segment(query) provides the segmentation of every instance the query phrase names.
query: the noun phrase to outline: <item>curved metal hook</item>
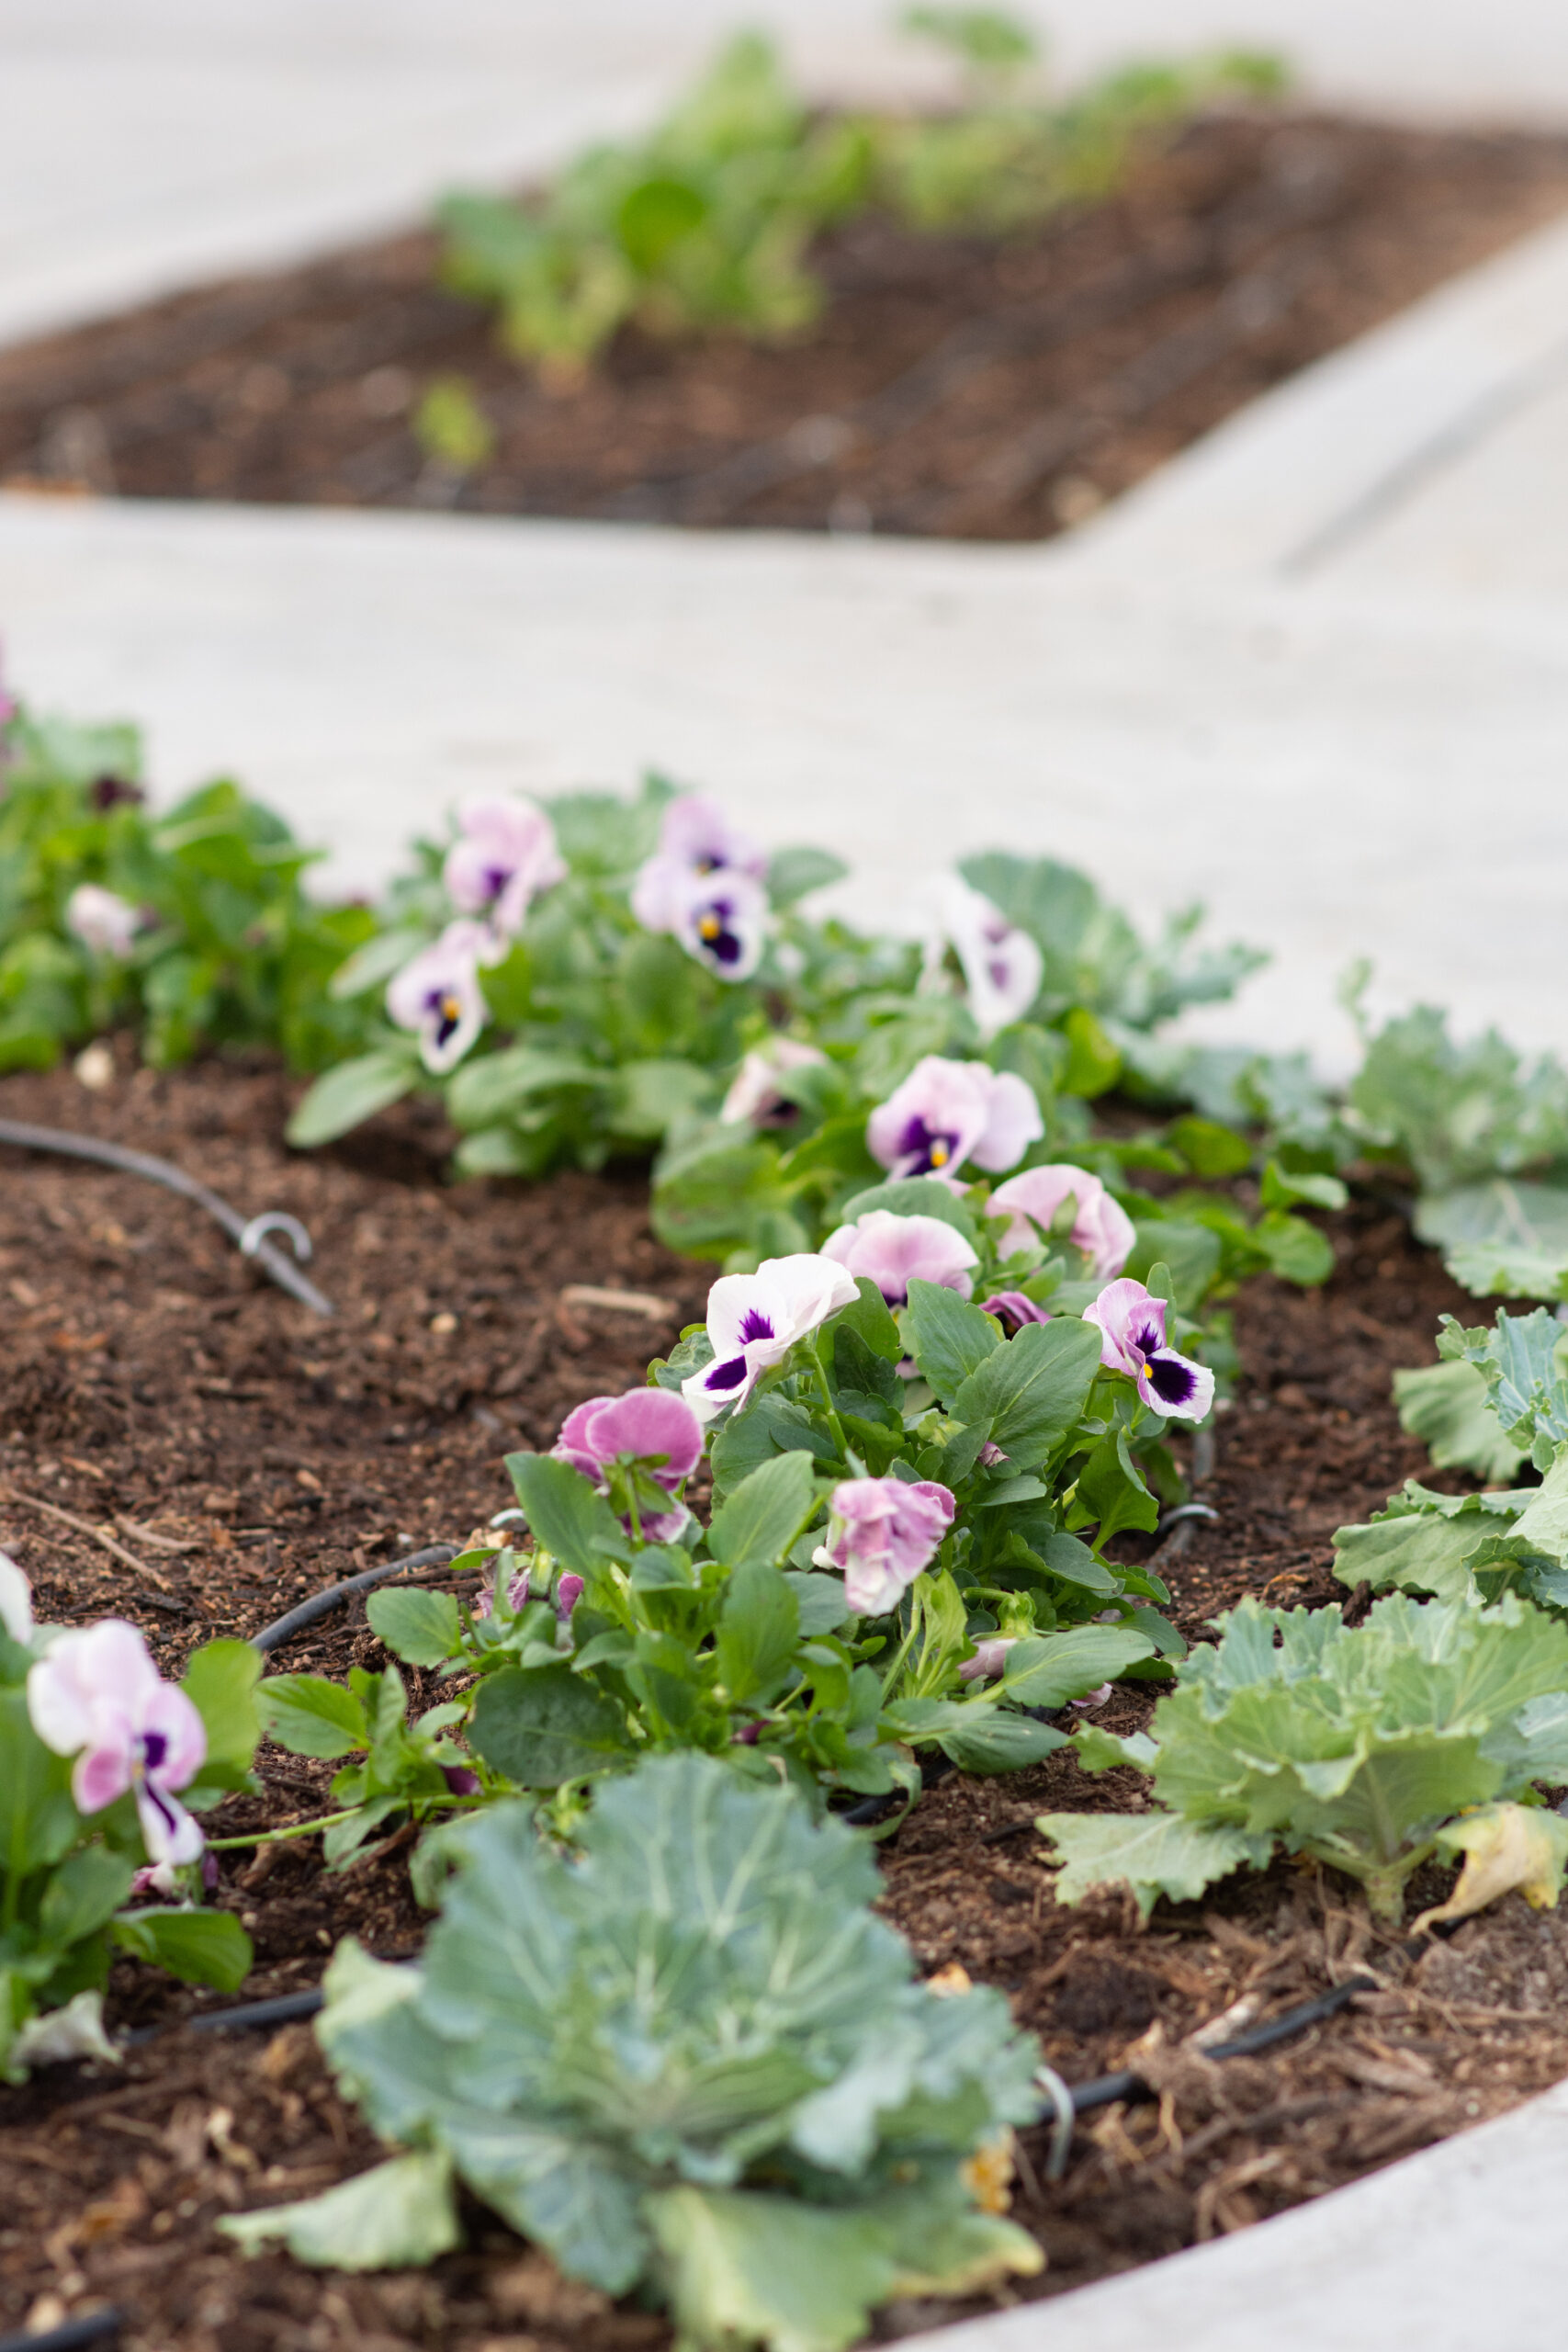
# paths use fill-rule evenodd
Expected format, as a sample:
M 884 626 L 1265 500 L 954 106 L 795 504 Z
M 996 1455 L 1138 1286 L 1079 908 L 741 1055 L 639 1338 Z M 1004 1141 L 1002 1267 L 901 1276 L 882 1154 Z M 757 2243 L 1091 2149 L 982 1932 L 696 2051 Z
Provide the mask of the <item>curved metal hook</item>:
M 1076 2109 L 1073 2091 L 1056 2071 L 1042 2062 L 1035 2071 L 1034 2085 L 1051 2102 L 1049 2116 L 1052 2132 L 1052 2141 L 1046 2168 L 1046 2178 L 1053 2182 L 1062 2179 L 1069 2158 L 1074 2131 Z
M 254 1216 L 243 1227 L 237 1238 L 238 1247 L 244 1255 L 254 1257 L 264 1240 L 275 1232 L 288 1238 L 297 1261 L 309 1263 L 313 1254 L 313 1246 L 309 1233 L 301 1222 L 289 1212 L 271 1211 Z

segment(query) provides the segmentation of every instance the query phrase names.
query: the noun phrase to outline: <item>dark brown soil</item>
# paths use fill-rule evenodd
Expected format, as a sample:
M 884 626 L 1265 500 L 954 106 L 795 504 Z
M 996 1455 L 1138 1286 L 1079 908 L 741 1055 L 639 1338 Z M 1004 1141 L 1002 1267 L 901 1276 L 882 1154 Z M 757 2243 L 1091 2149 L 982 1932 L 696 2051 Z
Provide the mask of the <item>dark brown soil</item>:
M 675 345 L 626 332 L 588 381 L 553 390 L 500 352 L 488 314 L 434 284 L 434 240 L 410 234 L 288 273 L 227 281 L 0 356 L 0 479 L 9 487 L 353 505 L 453 504 L 487 512 L 1033 540 L 1080 520 L 1248 400 L 1568 205 L 1568 140 L 1542 135 L 1431 132 L 1337 119 L 1240 115 L 1205 119 L 1141 164 L 1120 198 L 1007 242 L 915 235 L 870 219 L 826 240 L 817 259 L 829 299 L 817 327 L 786 346 L 767 348 L 728 337 Z M 494 455 L 467 481 L 422 454 L 411 420 L 428 382 L 452 373 L 467 379 L 495 432 Z
M 126 1073 L 94 1095 L 66 1073 L 0 1084 L 0 1113 L 130 1139 L 184 1162 L 247 1211 L 289 1206 L 315 1234 L 315 1274 L 340 1311 L 326 1326 L 264 1282 L 180 1202 L 131 1178 L 6 1152 L 0 1194 L 0 1283 L 9 1293 L 0 1460 L 0 1543 L 28 1567 L 44 1614 L 73 1621 L 113 1609 L 142 1623 L 170 1668 L 200 1638 L 255 1630 L 299 1597 L 415 1539 L 460 1538 L 506 1499 L 501 1453 L 544 1441 L 582 1394 L 626 1385 L 701 1304 L 708 1278 L 652 1241 L 640 1178 L 563 1178 L 542 1187 L 441 1185 L 441 1131 L 405 1111 L 329 1154 L 295 1159 L 277 1143 L 288 1090 L 271 1070 L 209 1067 L 173 1077 Z M 1162 1906 L 1145 1931 L 1118 1899 L 1060 1912 L 1032 1819 L 1043 1807 L 1139 1804 L 1137 1775 L 1086 1779 L 1061 1755 L 1024 1775 L 943 1782 L 886 1851 L 886 1908 L 929 1970 L 955 1963 L 1003 1988 L 1070 2082 L 1135 2059 L 1164 2099 L 1086 2119 L 1065 2181 L 1045 2186 L 1043 2133 L 1024 2140 L 1014 2210 L 1047 2246 L 1046 2294 L 1246 2224 L 1510 2105 L 1568 2070 L 1568 1924 L 1511 1899 L 1412 1966 L 1341 1882 L 1283 1865 L 1219 1888 L 1210 1906 Z M 370 2160 L 371 2140 L 326 2080 L 307 2028 L 213 2040 L 180 2019 L 219 2003 L 125 1965 L 110 1987 L 110 2024 L 162 2027 L 123 2067 L 52 2069 L 0 2098 L 0 2329 L 115 2301 L 132 2352 L 664 2352 L 662 2324 L 571 2286 L 477 2211 L 470 2248 L 425 2276 L 323 2279 L 272 2255 L 247 2266 L 211 2232 L 221 2211 L 326 2186 Z M 1361 1202 L 1330 1224 L 1340 1263 L 1321 1295 L 1255 1282 L 1237 1301 L 1243 1391 L 1221 1423 L 1210 1497 L 1222 1516 L 1174 1566 L 1179 1611 L 1190 1630 L 1246 1590 L 1316 1603 L 1332 1596 L 1327 1537 L 1424 1464 L 1389 1409 L 1388 1371 L 1431 1358 L 1437 1313 L 1465 1304 L 1392 1212 Z M 258 1946 L 252 1996 L 309 1985 L 344 1931 L 390 1956 L 420 1938 L 400 1847 L 328 1880 L 314 1840 L 224 1857 L 219 1900 L 243 1916 Z M 1275 2012 L 1370 1963 L 1387 1988 L 1269 2057 L 1213 2067 L 1188 2038 L 1243 2001 L 1234 2023 Z M 329 1769 L 264 1750 L 265 1798 L 231 1800 L 214 1829 L 284 1824 L 317 1811 Z M 330 1670 L 382 1659 L 356 1606 L 292 1645 L 279 1662 Z M 637 1291 L 670 1302 L 660 1317 L 572 1300 L 574 1283 Z M 897 2307 L 878 2324 L 889 2335 L 953 2315 L 948 2309 Z M 109 1536 L 140 1567 L 36 1506 L 40 1500 Z M 1130 1728 L 1147 1703 L 1120 1691 L 1102 1719 Z

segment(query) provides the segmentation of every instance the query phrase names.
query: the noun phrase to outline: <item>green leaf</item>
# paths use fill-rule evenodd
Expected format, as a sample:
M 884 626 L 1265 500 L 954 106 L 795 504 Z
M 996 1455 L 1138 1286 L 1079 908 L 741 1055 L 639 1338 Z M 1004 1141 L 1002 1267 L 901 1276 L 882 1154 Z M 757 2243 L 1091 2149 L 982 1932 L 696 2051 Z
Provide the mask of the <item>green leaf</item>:
M 1011 1340 L 996 1349 L 966 1377 L 950 1402 L 953 1416 L 966 1425 L 989 1420 L 991 1438 L 1019 1468 L 1031 1468 L 1052 1454 L 1080 1419 L 1099 1362 L 1100 1335 L 1095 1327 L 1068 1317 L 1055 1317 L 1049 1323 L 1025 1325 Z
M 1336 1577 L 1352 1588 L 1365 1581 L 1375 1593 L 1394 1589 L 1431 1595 L 1450 1603 L 1476 1598 L 1467 1562 L 1487 1536 L 1512 1531 L 1529 1498 L 1529 1493 L 1465 1498 L 1436 1497 L 1409 1481 L 1402 1497 L 1393 1498 L 1389 1510 L 1367 1523 L 1338 1528 L 1334 1536 Z
M 853 1615 L 845 1601 L 842 1579 L 821 1573 L 793 1571 L 786 1573 L 785 1581 L 796 1600 L 800 1639 L 807 1640 L 835 1632 Z
M 1053 1883 L 1055 1902 L 1070 1907 L 1104 1888 L 1130 1887 L 1142 1917 L 1147 1920 L 1160 1894 L 1173 1901 L 1190 1901 L 1245 1862 L 1260 1869 L 1267 1862 L 1273 1839 L 1217 1822 L 1192 1823 L 1167 1811 L 1153 1810 L 1144 1815 L 1055 1814 L 1038 1816 L 1035 1826 L 1060 1855 L 1065 1865 Z
M 1417 1202 L 1415 1222 L 1419 1239 L 1443 1250 L 1450 1273 L 1476 1296 L 1499 1294 L 1562 1300 L 1568 1289 L 1568 1187 L 1499 1177 L 1425 1195 Z
M 1302 1203 L 1331 1213 L 1344 1209 L 1349 1194 L 1343 1182 L 1333 1174 L 1317 1172 L 1287 1172 L 1277 1160 L 1270 1159 L 1265 1167 L 1260 1191 L 1263 1208 L 1287 1210 Z
M 1470 1469 L 1488 1485 L 1510 1483 L 1528 1453 L 1505 1435 L 1495 1413 L 1489 1409 L 1488 1389 L 1483 1375 L 1473 1363 L 1459 1361 L 1393 1373 L 1393 1388 L 1402 1427 L 1426 1445 L 1436 1467 Z
M 251 2256 L 280 2238 L 295 2258 L 303 2263 L 353 2272 L 392 2269 L 426 2264 L 461 2244 L 449 2158 L 442 2151 L 422 2150 L 396 2156 L 310 2199 L 281 2204 L 252 2213 L 220 2217 L 217 2227 Z
M 78 1833 L 78 1819 L 70 1791 L 72 1762 L 47 1749 L 33 1729 L 28 1711 L 25 1687 L 0 1688 L 0 1868 L 25 1877 L 62 1860 Z
M 62 1951 L 96 1933 L 129 1895 L 134 1872 L 130 1860 L 100 1846 L 88 1846 L 69 1856 L 51 1875 L 39 1905 L 39 1932 L 43 1948 Z
M 1122 1053 L 1092 1012 L 1081 1005 L 1069 1012 L 1061 1026 L 1069 1045 L 1068 1059 L 1061 1080 L 1061 1092 L 1093 1100 L 1113 1085 L 1122 1069 Z
M 786 1555 L 815 1507 L 813 1456 L 808 1452 L 789 1452 L 767 1461 L 742 1480 L 713 1517 L 707 1538 L 712 1556 L 734 1570 L 748 1563 L 777 1563 Z
M 297 1148 L 310 1148 L 331 1141 L 404 1097 L 420 1080 L 421 1068 L 412 1049 L 400 1046 L 380 1048 L 347 1061 L 326 1072 L 311 1085 L 291 1115 L 286 1132 L 288 1142 Z
M 606 1549 L 618 1550 L 624 1541 L 620 1525 L 607 1500 L 571 1464 L 548 1455 L 521 1452 L 506 1455 L 505 1464 L 529 1527 L 538 1541 L 570 1570 L 585 1575 L 603 1566 Z
M 905 1337 L 922 1374 L 943 1401 L 953 1400 L 970 1378 L 1003 1343 L 996 1321 L 947 1288 L 916 1278 L 908 1284 L 908 1302 L 902 1317 Z M 959 1414 L 961 1419 L 983 1419 L 983 1413 Z M 1049 1325 L 1030 1328 L 1048 1330 Z
M 857 1277 L 858 1301 L 836 1314 L 828 1328 L 836 1333 L 844 1329 L 854 1333 L 873 1354 L 894 1366 L 903 1358 L 904 1347 L 899 1329 L 876 1284 L 864 1276 Z
M 243 1787 L 260 1732 L 255 1692 L 265 1662 L 249 1642 L 221 1639 L 203 1645 L 191 1656 L 180 1686 L 200 1713 L 207 1734 L 207 1754 L 200 1770 L 203 1782 L 231 1788 Z
M 1158 1501 L 1148 1490 L 1129 1451 L 1125 1430 L 1113 1430 L 1097 1444 L 1077 1474 L 1077 1498 L 1080 1508 L 1097 1521 L 1097 1549 L 1101 1550 L 1115 1534 L 1127 1528 L 1151 1532 L 1158 1525 Z
M 491 1768 L 524 1788 L 549 1788 L 617 1769 L 626 1761 L 629 1742 L 619 1709 L 564 1664 L 534 1668 L 506 1668 L 480 1682 L 468 1736 L 471 1747 Z
M 716 1642 L 716 1678 L 732 1705 L 740 1705 L 762 1693 L 770 1696 L 791 1665 L 800 1636 L 799 1608 L 789 1580 L 775 1567 L 754 1556 L 735 1567 L 724 1602 Z M 787 1461 L 809 1457 L 783 1457 Z
M 302 1673 L 270 1677 L 258 1685 L 254 1697 L 263 1735 L 295 1754 L 324 1758 L 337 1758 L 369 1746 L 370 1728 L 360 1702 L 349 1690 L 324 1678 Z
M 1134 1245 L 1123 1272 L 1145 1282 L 1156 1263 L 1168 1266 L 1178 1305 L 1183 1313 L 1197 1314 L 1218 1275 L 1222 1255 L 1220 1236 L 1197 1222 L 1169 1218 L 1151 1218 L 1140 1214 Z
M 937 1736 L 940 1747 L 957 1768 L 971 1774 L 985 1775 L 1019 1770 L 1038 1761 L 1066 1744 L 1066 1734 L 1025 1716 L 996 1706 L 959 1707 L 957 1712 L 968 1720 L 952 1723 Z
M 980 1238 L 977 1218 L 968 1203 L 934 1177 L 916 1177 L 886 1181 L 849 1198 L 840 1213 L 842 1221 L 852 1224 L 870 1212 L 880 1210 L 897 1215 L 934 1216 L 954 1227 L 973 1245 L 977 1246 Z
M 611 1074 L 577 1056 L 532 1046 L 518 1046 L 483 1056 L 464 1065 L 454 1075 L 447 1089 L 447 1107 L 455 1123 L 467 1129 L 480 1129 L 503 1119 L 537 1097 L 569 1090 L 605 1088 L 611 1081 Z
M 350 955 L 332 974 L 327 993 L 335 1001 L 345 1001 L 381 987 L 430 942 L 430 932 L 422 928 L 405 928 L 378 933 Z
M 122 1913 L 111 1922 L 114 1941 L 135 1957 L 160 1966 L 183 1981 L 210 1985 L 226 1992 L 237 1991 L 250 1971 L 253 1959 L 252 1941 L 236 1917 L 227 1913 L 203 1908 L 152 1908 Z
M 817 846 L 802 845 L 780 849 L 771 856 L 765 878 L 770 903 L 775 910 L 793 905 L 802 897 L 844 878 L 851 869 L 836 855 Z
M 434 1668 L 458 1652 L 461 1630 L 457 1601 L 450 1595 L 411 1589 L 377 1591 L 370 1597 L 366 1609 L 371 1630 L 397 1657 L 414 1667 Z
M 1173 1121 L 1167 1130 L 1168 1140 L 1198 1176 L 1204 1179 L 1222 1179 L 1245 1172 L 1252 1163 L 1252 1146 L 1247 1137 L 1229 1126 L 1191 1114 Z
M 683 2339 L 694 2344 L 762 2342 L 775 2352 L 840 2352 L 864 2334 L 870 2310 L 891 2293 L 897 2273 L 888 2243 L 853 2211 L 836 2214 L 784 2198 L 681 2186 L 649 2199 L 648 2212 L 670 2276 L 671 2302 Z
M 1251 1239 L 1266 1255 L 1271 1272 L 1303 1287 L 1314 1286 L 1326 1281 L 1333 1272 L 1335 1262 L 1333 1246 L 1325 1236 L 1301 1217 L 1281 1210 L 1270 1210 L 1253 1227 Z
M 1145 1634 L 1122 1626 L 1084 1624 L 1049 1635 L 1021 1640 L 1007 1655 L 1002 1687 L 1007 1699 L 1015 1705 L 1055 1709 L 1118 1678 L 1128 1667 L 1155 1654 L 1155 1645 Z

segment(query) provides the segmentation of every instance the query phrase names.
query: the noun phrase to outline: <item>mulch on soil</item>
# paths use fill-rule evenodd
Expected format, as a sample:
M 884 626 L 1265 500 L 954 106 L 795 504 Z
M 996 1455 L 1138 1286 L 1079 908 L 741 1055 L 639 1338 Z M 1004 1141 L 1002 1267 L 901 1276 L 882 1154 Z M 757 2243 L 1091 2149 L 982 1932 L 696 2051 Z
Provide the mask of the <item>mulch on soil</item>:
M 499 351 L 491 316 L 434 285 L 435 240 L 409 234 L 292 271 L 224 281 L 0 355 L 0 484 L 113 494 L 366 505 L 449 504 L 491 513 L 1034 540 L 1080 520 L 1249 400 L 1568 205 L 1568 140 L 1540 134 L 1436 132 L 1303 114 L 1204 118 L 1142 164 L 1121 196 L 1006 242 L 913 234 L 872 218 L 827 237 L 816 258 L 829 300 L 817 326 L 789 345 L 765 349 L 728 336 L 677 345 L 624 332 L 587 382 L 555 391 Z M 411 422 L 424 387 L 454 372 L 467 379 L 495 431 L 494 456 L 467 481 L 423 455 Z
M 262 1065 L 132 1075 L 127 1061 L 107 1091 L 89 1094 L 66 1072 L 4 1080 L 0 1114 L 130 1140 L 183 1162 L 246 1212 L 288 1207 L 315 1236 L 315 1275 L 339 1311 L 326 1325 L 264 1281 L 182 1203 L 137 1180 L 64 1162 L 0 1153 L 0 1288 L 8 1306 L 0 1410 L 0 1543 L 28 1568 L 43 1616 L 71 1622 L 114 1610 L 144 1626 L 167 1671 L 214 1634 L 251 1634 L 305 1594 L 417 1543 L 460 1539 L 508 1499 L 499 1456 L 515 1443 L 544 1444 L 582 1395 L 627 1386 L 703 1304 L 709 1277 L 652 1240 L 641 1174 L 446 1189 L 440 1126 L 407 1106 L 325 1154 L 292 1157 L 278 1143 L 289 1090 Z M 1062 1754 L 1022 1775 L 937 1786 L 884 1853 L 887 1910 L 929 1971 L 954 1962 L 1002 1988 L 1069 2082 L 1134 2061 L 1162 2099 L 1084 2120 L 1066 2179 L 1046 2185 L 1044 2132 L 1024 2137 L 1014 2210 L 1047 2248 L 1046 2295 L 1250 2222 L 1510 2105 L 1568 2071 L 1568 1922 L 1509 1900 L 1412 1964 L 1341 1881 L 1284 1865 L 1219 1887 L 1206 1905 L 1161 1906 L 1147 1930 L 1117 1897 L 1060 1912 L 1032 1818 L 1043 1808 L 1138 1805 L 1145 1784 L 1131 1772 L 1088 1779 Z M 423 2275 L 322 2278 L 272 2255 L 247 2265 L 211 2232 L 222 2211 L 324 2187 L 371 2161 L 372 2141 L 327 2079 L 307 2027 L 217 2039 L 181 2021 L 222 2002 L 122 1964 L 110 1988 L 110 2025 L 162 2028 L 123 2066 L 54 2068 L 0 2096 L 0 2330 L 112 2301 L 126 2312 L 128 2352 L 654 2352 L 669 2340 L 662 2321 L 570 2284 L 475 2208 L 470 2247 Z M 1390 1370 L 1430 1359 L 1438 1313 L 1468 1306 L 1389 1208 L 1360 1200 L 1329 1224 L 1339 1263 L 1321 1295 L 1256 1281 L 1236 1301 L 1244 1386 L 1220 1425 L 1209 1498 L 1221 1515 L 1173 1567 L 1177 1613 L 1189 1633 L 1247 1591 L 1313 1605 L 1335 1597 L 1327 1538 L 1425 1464 L 1389 1408 Z M 241 1914 L 258 1949 L 248 1998 L 310 1985 L 342 1932 L 393 1957 L 422 1935 L 400 1846 L 329 1880 L 312 1839 L 224 1857 L 220 1902 Z M 1215 2067 L 1188 2038 L 1221 2017 L 1234 2032 L 1369 1964 L 1386 1987 L 1279 2052 Z M 213 1834 L 310 1817 L 332 1768 L 263 1750 L 264 1798 L 230 1800 Z M 298 1639 L 276 1663 L 333 1672 L 384 1661 L 358 1603 Z M 573 1298 L 581 1284 L 666 1301 L 655 1314 Z M 912 2304 L 882 2314 L 888 2336 L 956 2313 Z M 1130 1729 L 1148 1702 L 1118 1691 L 1102 1720 Z M 39 1502 L 118 1544 L 136 1568 Z M 1428 1871 L 1414 1891 L 1426 1903 L 1448 1882 Z

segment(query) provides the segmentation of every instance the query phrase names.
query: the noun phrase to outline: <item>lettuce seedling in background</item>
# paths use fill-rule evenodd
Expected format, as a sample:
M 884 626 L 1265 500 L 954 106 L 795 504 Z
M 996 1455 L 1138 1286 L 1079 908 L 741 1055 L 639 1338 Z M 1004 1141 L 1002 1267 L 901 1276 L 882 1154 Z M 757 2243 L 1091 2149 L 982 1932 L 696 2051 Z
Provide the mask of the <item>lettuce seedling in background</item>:
M 871 1912 L 879 1878 L 865 1844 L 777 1788 L 746 1786 L 708 1758 L 657 1758 L 603 1792 L 570 1857 L 539 1839 L 526 1808 L 507 1804 L 437 1836 L 442 1911 L 417 1969 L 387 1967 L 348 1941 L 333 1959 L 318 2036 L 344 2090 L 402 2154 L 317 2199 L 231 2218 L 221 2226 L 249 2250 L 279 2237 L 300 2260 L 355 2270 L 427 2261 L 458 2242 L 457 2181 L 573 2276 L 617 2296 L 639 2287 L 670 2308 L 682 2341 L 701 2346 L 760 2341 L 786 2352 L 838 2352 L 863 2333 L 873 2309 L 894 2295 L 958 2293 L 1042 2267 L 1035 2242 L 976 2193 L 1015 2125 L 1034 2120 L 1036 2050 L 989 1989 L 939 1997 L 917 1981 L 908 1946 Z
M 1375 1604 L 1362 1627 L 1346 1629 L 1337 1608 L 1278 1611 L 1248 1600 L 1220 1620 L 1221 1642 L 1196 1647 L 1177 1668 L 1177 1689 L 1156 1705 L 1150 1734 L 1121 1738 L 1092 1727 L 1077 1735 L 1080 1763 L 1092 1771 L 1127 1764 L 1151 1774 L 1158 1806 L 1138 1815 L 1049 1814 L 1037 1825 L 1063 1860 L 1056 1900 L 1072 1905 L 1100 1887 L 1130 1886 L 1145 1917 L 1159 1895 L 1190 1900 L 1244 1862 L 1261 1869 L 1277 1849 L 1314 1858 L 1360 1881 L 1377 1918 L 1398 1921 L 1405 1882 L 1423 1860 L 1464 1845 L 1463 1815 L 1493 1806 L 1492 1822 L 1506 1834 L 1513 1808 L 1540 1805 L 1537 1782 L 1559 1783 L 1568 1772 L 1568 1630 L 1510 1593 L 1494 1609 L 1394 1596 Z M 1543 1889 L 1540 1837 L 1514 1838 L 1523 1883 L 1554 1903 L 1568 1849 L 1568 1824 L 1548 1836 L 1551 1865 Z

